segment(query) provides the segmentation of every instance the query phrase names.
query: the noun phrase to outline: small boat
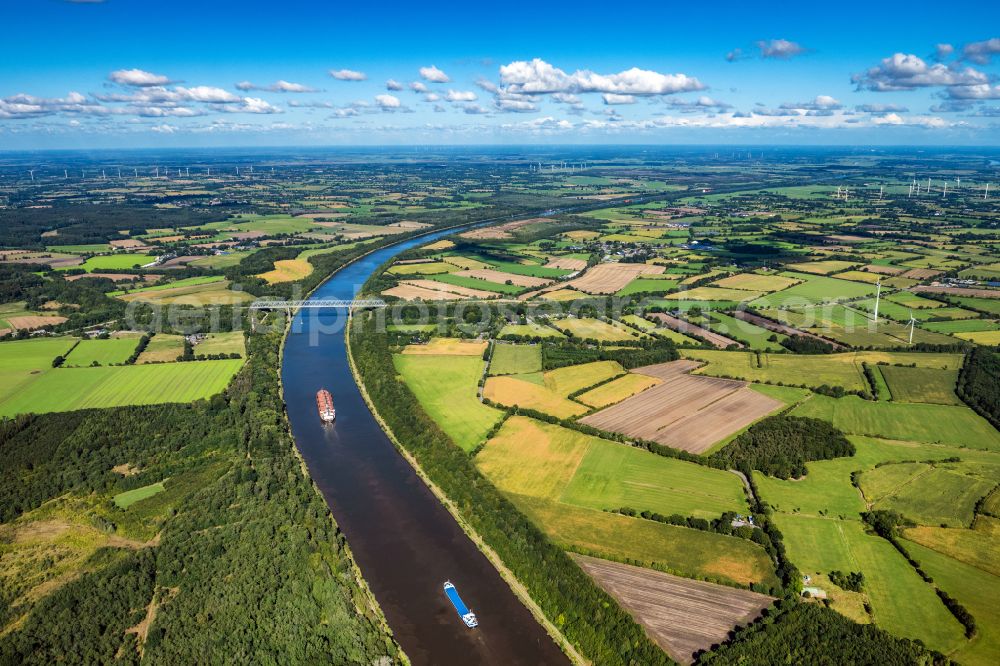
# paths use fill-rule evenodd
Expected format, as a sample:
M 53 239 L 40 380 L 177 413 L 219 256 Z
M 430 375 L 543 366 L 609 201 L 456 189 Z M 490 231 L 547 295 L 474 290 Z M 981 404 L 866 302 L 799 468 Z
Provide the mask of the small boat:
M 474 628 L 478 626 L 478 621 L 476 615 L 465 604 L 459 595 L 454 585 L 450 581 L 446 581 L 443 586 L 445 593 L 460 617 L 467 627 Z
M 336 417 L 336 412 L 331 394 L 326 389 L 322 389 L 316 394 L 317 407 L 320 419 L 325 423 L 330 423 L 334 421 Z

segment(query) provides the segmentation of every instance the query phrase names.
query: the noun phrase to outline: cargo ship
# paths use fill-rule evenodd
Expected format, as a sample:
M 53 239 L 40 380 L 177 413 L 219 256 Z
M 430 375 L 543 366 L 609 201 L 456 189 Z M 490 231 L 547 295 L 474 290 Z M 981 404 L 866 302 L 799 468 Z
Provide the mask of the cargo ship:
M 336 417 L 336 412 L 331 394 L 325 389 L 321 389 L 316 396 L 317 406 L 320 419 L 325 423 L 330 423 L 334 421 Z
M 467 627 L 474 628 L 478 626 L 478 621 L 476 616 L 465 604 L 459 595 L 454 585 L 450 581 L 446 581 L 443 586 L 446 595 L 451 602 L 460 617 Z

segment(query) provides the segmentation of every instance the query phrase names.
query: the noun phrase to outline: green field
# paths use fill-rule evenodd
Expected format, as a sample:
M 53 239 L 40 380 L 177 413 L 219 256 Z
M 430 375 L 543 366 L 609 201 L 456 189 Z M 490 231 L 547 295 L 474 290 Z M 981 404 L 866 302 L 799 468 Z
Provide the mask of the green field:
M 901 402 L 930 403 L 949 405 L 963 405 L 955 392 L 959 371 L 955 369 L 946 370 L 926 368 L 917 368 L 894 366 L 878 366 L 887 384 L 893 400 Z
M 739 478 L 726 472 L 656 455 L 640 449 L 607 441 L 558 426 L 515 415 L 508 419 L 498 433 L 476 457 L 477 465 L 504 492 L 538 497 L 582 507 L 602 510 L 626 507 L 657 512 L 665 515 L 676 514 L 715 519 L 725 511 L 746 512 L 748 508 Z
M 456 444 L 466 450 L 471 450 L 485 439 L 487 433 L 503 414 L 498 410 L 480 403 L 477 397 L 477 384 L 482 374 L 485 362 L 478 356 L 414 355 L 398 354 L 393 357 L 395 367 L 427 413 Z
M 803 273 L 783 272 L 781 276 L 804 281 L 784 290 L 764 296 L 752 302 L 753 307 L 776 307 L 814 303 L 819 303 L 863 297 L 875 292 L 874 285 Z
M 121 364 L 128 360 L 134 351 L 139 341 L 139 335 L 106 339 L 81 340 L 66 358 L 63 367 L 86 367 L 94 364 L 103 365 Z
M 964 563 L 952 559 L 941 553 L 911 542 L 905 542 L 906 550 L 921 563 L 921 567 L 934 579 L 936 585 L 958 600 L 976 619 L 978 633 L 975 638 L 958 646 L 956 650 L 950 657 L 967 666 L 993 666 L 1000 662 L 1000 604 L 996 603 L 1000 595 L 1000 577 Z
M 152 484 L 124 492 L 114 496 L 113 501 L 119 508 L 126 509 L 135 503 L 153 496 L 165 490 L 164 484 L 160 482 Z
M 935 322 L 926 322 L 921 324 L 921 327 L 931 331 L 948 334 L 968 332 L 991 331 L 1000 330 L 1000 323 L 994 320 L 980 319 L 968 319 L 964 320 L 958 320 Z
M 13 396 L 25 386 L 38 379 L 45 373 L 52 371 L 52 362 L 55 357 L 67 354 L 79 340 L 71 337 L 56 337 L 4 342 L 0 343 L 0 407 L 11 396 Z
M 776 581 L 769 558 L 760 547 L 746 540 L 589 509 L 522 495 L 509 495 L 515 504 L 558 545 L 582 553 L 663 569 L 680 575 L 747 585 L 758 581 L 772 586 Z
M 177 360 L 184 352 L 184 337 L 180 335 L 174 335 L 159 333 L 150 338 L 147 346 L 139 356 L 135 363 L 140 364 L 156 362 L 172 362 Z
M 200 285 L 216 283 L 224 280 L 223 276 L 197 276 L 195 277 L 185 278 L 169 282 L 165 282 L 146 287 L 128 290 L 123 290 L 108 292 L 107 296 L 118 296 L 126 294 L 139 294 Z
M 499 271 L 535 277 L 542 278 L 558 278 L 570 274 L 572 271 L 535 265 L 496 261 L 490 258 L 483 261 Z
M 508 324 L 503 327 L 497 337 L 503 338 L 507 336 L 517 336 L 547 338 L 563 338 L 564 336 L 561 332 L 553 328 L 534 323 L 529 323 L 525 324 Z
M 805 574 L 828 573 L 835 569 L 842 571 L 862 571 L 865 575 L 864 591 L 870 602 L 876 624 L 893 634 L 922 640 L 931 648 L 947 652 L 961 645 L 964 639 L 962 628 L 936 595 L 932 587 L 923 581 L 898 551 L 887 540 L 865 533 L 861 522 L 779 514 L 773 518 L 783 534 L 789 557 Z
M 710 326 L 711 330 L 745 343 L 753 350 L 779 350 L 783 349 L 779 341 L 787 339 L 786 335 L 774 332 L 720 312 L 712 312 L 711 317 L 718 323 Z
M 538 372 L 542 370 L 541 349 L 540 345 L 525 345 L 495 344 L 491 360 L 489 374 L 496 375 L 517 374 Z
M 246 353 L 245 344 L 245 337 L 243 331 L 233 331 L 207 334 L 207 336 L 193 348 L 194 356 L 206 356 L 216 354 L 228 354 L 237 353 L 245 357 Z
M 824 385 L 842 387 L 846 390 L 868 390 L 868 384 L 863 374 L 862 362 L 875 363 L 881 362 L 907 364 L 914 363 L 921 367 L 956 369 L 960 367 L 963 357 L 958 354 L 945 354 L 894 352 L 852 352 L 822 355 L 761 354 L 758 368 L 758 355 L 752 352 L 691 349 L 680 350 L 682 357 L 705 361 L 707 365 L 695 373 L 716 376 L 723 376 L 763 383 L 779 383 L 817 387 Z
M 824 419 L 831 422 L 846 433 L 881 437 L 898 440 L 945 444 L 1000 451 L 1000 433 L 969 408 L 962 406 L 865 401 L 855 396 L 850 396 L 838 399 L 817 395 L 793 409 L 792 415 Z
M 19 387 L 18 391 L 0 402 L 0 416 L 10 416 L 28 412 L 43 413 L 118 406 L 186 402 L 209 397 L 222 391 L 242 366 L 242 360 L 198 361 L 200 362 L 81 368 L 58 368 L 31 377 Z
M 124 253 L 118 253 L 110 255 L 100 255 L 91 257 L 78 266 L 62 267 L 56 270 L 84 269 L 87 272 L 93 272 L 110 269 L 131 269 L 151 263 L 156 260 L 156 256 L 152 255 Z
M 672 289 L 677 287 L 679 281 L 666 279 L 636 278 L 630 282 L 623 288 L 617 292 L 616 296 L 626 296 L 636 294 L 663 294 Z
M 876 509 L 894 510 L 921 525 L 935 525 L 955 527 L 968 526 L 972 521 L 974 508 L 977 502 L 994 488 L 997 481 L 980 478 L 969 473 L 968 466 L 960 463 L 944 463 L 932 465 L 925 463 L 901 463 L 880 466 L 861 475 L 860 486 L 869 502 L 873 502 Z

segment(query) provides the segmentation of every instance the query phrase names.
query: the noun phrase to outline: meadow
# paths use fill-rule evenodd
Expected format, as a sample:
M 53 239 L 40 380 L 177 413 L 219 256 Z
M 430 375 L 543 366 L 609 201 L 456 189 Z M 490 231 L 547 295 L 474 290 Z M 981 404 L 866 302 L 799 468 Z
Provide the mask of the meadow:
M 817 395 L 792 410 L 792 415 L 825 419 L 848 434 L 876 436 L 892 439 L 942 444 L 1000 451 L 1000 433 L 969 408 L 962 406 L 865 401 L 855 396 L 849 396 L 838 399 Z
M 523 495 L 507 495 L 554 543 L 572 551 L 655 568 L 679 575 L 746 586 L 756 582 L 772 586 L 777 582 L 771 562 L 763 549 L 747 540 L 579 507 Z
M 959 371 L 955 369 L 914 368 L 903 366 L 879 366 L 880 374 L 883 376 L 894 401 L 921 403 L 932 403 L 948 405 L 963 405 L 955 392 Z
M 242 360 L 219 360 L 181 363 L 75 368 L 59 368 L 34 376 L 13 394 L 0 401 L 0 416 L 11 416 L 26 412 L 42 413 L 130 405 L 156 404 L 176 402 L 184 403 L 212 396 L 222 391 L 242 366 Z
M 63 364 L 64 367 L 85 367 L 95 364 L 103 366 L 123 363 L 128 360 L 134 351 L 139 341 L 139 334 L 105 339 L 81 340 L 66 358 Z
M 506 375 L 538 372 L 542 370 L 541 349 L 540 345 L 523 345 L 495 344 L 489 370 L 490 375 Z
M 476 458 L 477 465 L 503 492 L 532 496 L 598 510 L 626 507 L 657 512 L 664 515 L 677 514 L 715 519 L 725 511 L 744 512 L 748 509 L 740 481 L 736 476 L 723 471 L 653 454 L 641 449 L 607 441 L 558 426 L 523 417 L 510 417 Z
M 938 525 L 942 527 L 968 527 L 972 522 L 976 503 L 996 486 L 997 479 L 985 479 L 974 476 L 968 465 L 949 463 L 930 464 L 926 463 L 901 463 L 884 465 L 860 475 L 859 484 L 868 501 L 873 502 L 874 508 L 896 511 L 921 525 Z
M 603 342 L 615 342 L 647 337 L 644 333 L 633 330 L 616 322 L 609 323 L 597 319 L 568 317 L 553 321 L 552 325 L 565 333 L 577 338 L 597 340 Z
M 218 354 L 231 354 L 235 353 L 245 357 L 246 353 L 245 342 L 245 337 L 243 331 L 234 331 L 230 332 L 208 333 L 193 349 L 195 356 L 204 356 Z
M 482 374 L 485 363 L 480 356 L 436 355 L 426 354 L 398 354 L 393 356 L 394 366 L 426 412 L 457 445 L 466 450 L 471 450 L 484 440 L 489 431 L 502 415 L 500 411 L 480 403 L 477 397 L 477 384 Z
M 866 533 L 861 523 L 856 521 L 776 514 L 773 519 L 784 535 L 788 556 L 805 574 L 828 573 L 832 570 L 865 572 L 864 592 L 870 603 L 875 624 L 895 635 L 921 639 L 931 648 L 947 652 L 961 645 L 964 640 L 962 627 L 938 598 L 932 587 L 923 581 L 898 551 L 887 540 Z
M 875 292 L 874 285 L 809 274 L 790 272 L 782 272 L 780 276 L 803 281 L 798 284 L 781 291 L 764 296 L 752 302 L 753 307 L 779 307 L 791 305 L 800 305 L 804 303 L 821 303 L 863 297 Z
M 159 482 L 117 494 L 112 499 L 115 505 L 122 509 L 126 509 L 138 502 L 151 497 L 165 490 L 163 482 Z
M 56 270 L 82 269 L 87 272 L 92 272 L 110 269 L 131 269 L 149 264 L 155 261 L 157 257 L 153 255 L 125 253 L 115 253 L 117 254 L 92 256 L 79 265 L 62 267 Z
M 146 348 L 140 354 L 136 361 L 137 364 L 141 364 L 159 362 L 173 362 L 184 353 L 184 337 L 179 335 L 174 335 L 159 333 L 150 338 Z

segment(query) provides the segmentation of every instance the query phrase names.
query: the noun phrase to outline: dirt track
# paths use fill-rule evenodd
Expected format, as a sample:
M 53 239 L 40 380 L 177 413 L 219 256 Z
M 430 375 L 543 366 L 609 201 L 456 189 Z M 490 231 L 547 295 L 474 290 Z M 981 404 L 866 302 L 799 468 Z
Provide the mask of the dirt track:
M 761 610 L 773 603 L 773 598 L 765 595 L 706 582 L 690 580 L 653 570 L 580 555 L 572 554 L 573 559 L 604 589 L 610 594 L 644 627 L 651 638 L 679 662 L 687 664 L 692 663 L 694 653 L 722 642 L 736 625 L 748 623 L 760 615 Z

